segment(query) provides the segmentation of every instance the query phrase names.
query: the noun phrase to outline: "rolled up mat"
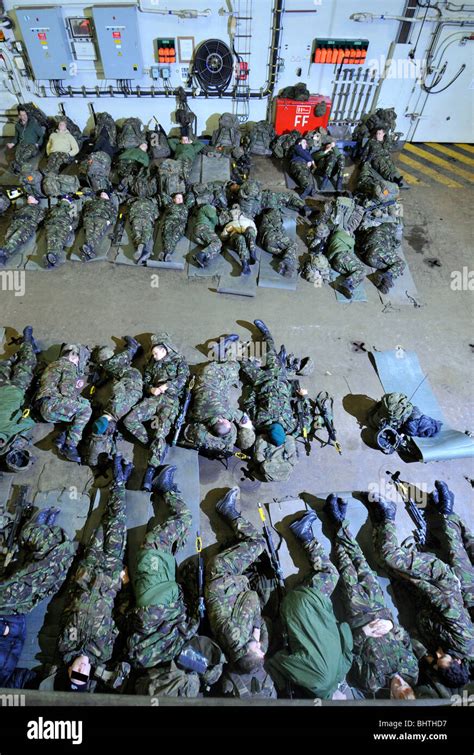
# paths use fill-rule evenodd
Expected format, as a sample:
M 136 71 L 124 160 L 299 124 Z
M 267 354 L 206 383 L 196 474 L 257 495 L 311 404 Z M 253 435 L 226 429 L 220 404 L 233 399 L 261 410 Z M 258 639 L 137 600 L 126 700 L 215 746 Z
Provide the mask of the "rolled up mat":
M 429 382 L 422 370 L 416 353 L 399 350 L 372 353 L 370 357 L 373 361 L 385 393 L 397 392 L 404 393 L 412 403 L 419 407 L 421 412 L 443 422 L 443 426 L 437 436 L 432 438 L 418 438 L 412 437 L 412 441 L 417 447 L 424 462 L 449 460 L 457 458 L 469 458 L 474 456 L 474 440 L 464 433 L 450 427 L 447 423 Z

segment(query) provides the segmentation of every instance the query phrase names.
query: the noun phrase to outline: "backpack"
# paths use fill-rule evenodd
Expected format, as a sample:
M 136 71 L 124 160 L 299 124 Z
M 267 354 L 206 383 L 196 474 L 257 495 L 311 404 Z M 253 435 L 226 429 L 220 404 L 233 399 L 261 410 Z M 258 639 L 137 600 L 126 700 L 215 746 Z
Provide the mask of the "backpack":
M 96 140 L 104 128 L 107 132 L 109 141 L 112 146 L 116 146 L 117 142 L 117 128 L 115 122 L 110 114 L 104 112 L 96 114 L 94 134 Z
M 394 392 L 385 394 L 379 402 L 373 407 L 368 416 L 368 424 L 373 428 L 378 430 L 388 425 L 397 431 L 411 415 L 413 411 L 413 406 L 405 394 Z
M 183 166 L 181 162 L 173 159 L 166 159 L 158 166 L 158 181 L 160 194 L 166 194 L 171 196 L 175 193 L 184 193 L 186 189 L 185 181 L 183 173 Z
M 255 446 L 255 455 L 260 464 L 259 469 L 266 481 L 288 481 L 295 466 L 297 461 L 296 441 L 293 437 L 287 435 L 285 443 L 277 447 L 270 443 L 262 436 L 258 436 Z
M 43 174 L 38 170 L 34 171 L 24 171 L 20 174 L 19 179 L 21 185 L 27 195 L 32 195 L 36 197 L 44 197 L 45 195 L 42 189 Z
M 272 143 L 273 153 L 274 156 L 280 159 L 287 157 L 298 140 L 301 136 L 300 132 L 294 130 L 286 134 L 281 135 Z
M 74 193 L 78 191 L 80 187 L 80 184 L 78 176 L 61 173 L 59 174 L 48 174 L 43 181 L 43 190 L 47 197 L 55 197 Z
M 129 178 L 128 187 L 130 193 L 137 197 L 153 197 L 157 192 L 157 181 L 156 177 L 150 175 L 148 168 L 142 167 L 137 175 Z
M 248 674 L 242 674 L 227 668 L 224 672 L 221 679 L 221 687 L 223 695 L 242 699 L 255 698 L 277 698 L 277 693 L 272 679 L 262 666 Z
M 237 116 L 230 113 L 224 113 L 220 116 L 218 129 L 213 132 L 210 145 L 215 146 L 235 148 L 240 146 L 240 124 Z
M 146 674 L 139 678 L 135 685 L 135 694 L 152 696 L 181 697 L 198 697 L 200 688 L 200 680 L 198 674 L 194 673 L 188 673 L 184 670 L 178 668 L 174 662 L 169 663 L 171 664 L 162 667 L 149 669 Z
M 151 157 L 154 159 L 167 158 L 171 155 L 171 152 L 166 134 L 161 126 L 156 126 L 155 129 L 148 134 L 148 140 L 150 148 Z
M 127 118 L 121 128 L 118 138 L 118 145 L 119 149 L 128 149 L 136 147 L 145 142 L 146 142 L 146 132 L 141 120 L 133 117 L 134 118 Z
M 45 114 L 41 109 L 37 107 L 34 103 L 30 102 L 22 105 L 21 107 L 27 112 L 28 116 L 32 118 L 38 122 L 42 128 L 48 131 L 51 129 L 51 123 L 52 119 Z
M 308 101 L 311 95 L 307 88 L 306 84 L 302 82 L 298 83 L 298 84 L 284 88 L 279 94 L 279 97 L 291 99 L 301 101 Z
M 266 156 L 271 154 L 270 144 L 275 137 L 275 131 L 273 125 L 263 120 L 254 124 L 250 130 L 249 143 L 249 153 Z

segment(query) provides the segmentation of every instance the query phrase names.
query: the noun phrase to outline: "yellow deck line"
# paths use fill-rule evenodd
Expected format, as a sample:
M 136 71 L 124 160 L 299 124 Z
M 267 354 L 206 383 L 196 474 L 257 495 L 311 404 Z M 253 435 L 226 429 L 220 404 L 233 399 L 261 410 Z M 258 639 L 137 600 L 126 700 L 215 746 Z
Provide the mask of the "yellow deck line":
M 474 153 L 474 146 L 469 144 L 461 143 L 455 143 L 454 147 L 455 146 L 467 151 L 470 152 Z
M 424 150 L 409 143 L 407 143 L 403 148 L 430 162 L 456 174 L 456 175 L 474 183 L 474 175 L 470 172 L 452 164 Z
M 437 171 L 415 160 L 401 152 L 399 156 L 400 161 L 421 172 L 439 182 L 451 188 L 464 188 L 461 184 L 441 174 Z
M 461 162 L 474 166 L 474 158 L 468 157 L 467 155 L 463 155 L 462 153 L 437 143 L 426 143 L 426 147 L 427 146 L 437 151 L 461 161 Z

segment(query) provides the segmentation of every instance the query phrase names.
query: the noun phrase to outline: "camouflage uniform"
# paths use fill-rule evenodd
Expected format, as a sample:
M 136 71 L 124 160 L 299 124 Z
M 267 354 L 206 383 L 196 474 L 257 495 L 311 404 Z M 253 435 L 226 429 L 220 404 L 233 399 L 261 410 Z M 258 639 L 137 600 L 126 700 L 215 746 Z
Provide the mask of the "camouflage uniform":
M 253 564 L 265 549 L 265 541 L 252 524 L 240 516 L 229 523 L 233 530 L 238 542 L 212 558 L 206 568 L 205 590 L 206 606 L 212 633 L 223 650 L 230 664 L 237 661 L 247 652 L 246 646 L 251 639 L 255 627 L 262 630 L 262 650 L 266 651 L 267 640 L 265 626 L 262 620 L 260 603 L 257 593 L 250 589 L 249 579 L 244 574 L 245 570 Z
M 164 384 L 168 384 L 168 389 L 162 394 L 157 396 L 149 395 L 140 402 L 124 419 L 124 424 L 131 434 L 144 444 L 148 444 L 149 440 L 144 423 L 152 420 L 152 430 L 153 438 L 150 445 L 150 466 L 159 466 L 166 447 L 166 439 L 171 430 L 180 410 L 180 402 L 189 374 L 189 369 L 185 360 L 171 343 L 168 334 L 162 334 L 154 337 L 155 344 L 162 344 L 166 347 L 168 352 L 164 359 L 157 361 L 151 358 L 146 366 L 144 374 L 144 385 L 145 393 L 149 393 L 150 389 Z
M 107 376 L 113 379 L 112 390 L 112 394 L 104 408 L 104 412 L 111 415 L 114 419 L 118 420 L 128 414 L 131 410 L 140 400 L 143 394 L 143 382 L 141 374 L 139 370 L 131 366 L 132 357 L 129 351 L 124 351 L 105 360 L 100 366 Z
M 158 205 L 156 200 L 152 198 L 144 198 L 146 197 L 132 200 L 129 207 L 129 220 L 131 228 L 133 243 L 136 249 L 139 244 L 152 245 L 154 236 L 155 222 L 158 217 Z
M 84 655 L 89 658 L 93 667 L 103 664 L 111 659 L 118 632 L 112 614 L 116 597 L 122 585 L 120 573 L 123 569 L 127 535 L 126 521 L 125 486 L 115 486 L 111 490 L 105 513 L 100 524 L 86 548 L 82 557 L 70 581 L 61 620 L 61 627 L 58 643 L 58 650 L 65 664 L 69 665 L 77 656 Z
M 280 211 L 276 209 L 271 209 L 264 212 L 259 225 L 259 243 L 262 248 L 268 252 L 281 258 L 281 262 L 279 268 L 279 272 L 284 275 L 290 276 L 296 272 L 297 264 L 297 248 L 296 243 L 287 236 L 284 229 L 282 216 Z
M 136 603 L 130 617 L 130 634 L 128 640 L 128 658 L 135 667 L 148 668 L 171 661 L 178 656 L 186 642 L 197 632 L 199 620 L 193 620 L 188 616 L 182 589 L 176 581 L 176 562 L 173 554 L 185 544 L 192 521 L 191 513 L 178 492 L 168 492 L 163 495 L 164 502 L 169 506 L 173 513 L 163 524 L 154 526 L 147 534 L 137 556 L 137 564 L 133 581 Z
M 344 276 L 351 283 L 354 288 L 364 280 L 365 276 L 365 271 L 363 266 L 357 258 L 354 252 L 355 242 L 354 237 L 349 233 L 341 229 L 337 229 L 331 233 L 325 253 L 331 265 L 332 269 Z
M 346 618 L 352 630 L 354 644 L 353 651 L 354 655 L 353 670 L 356 685 L 364 691 L 374 693 L 383 688 L 389 687 L 391 678 L 397 673 L 410 683 L 416 682 L 418 675 L 418 662 L 412 648 L 410 638 L 406 630 L 396 623 L 390 611 L 386 606 L 384 596 L 376 575 L 370 568 L 360 547 L 349 531 L 349 524 L 346 519 L 336 533 L 334 544 L 335 563 L 339 573 Z M 377 619 L 386 619 L 392 622 L 393 628 L 383 637 L 367 637 L 363 631 L 363 626 Z
M 81 377 L 77 366 L 66 357 L 61 358 L 47 366 L 42 375 L 36 399 L 38 408 L 43 419 L 47 422 L 68 422 L 67 435 L 67 443 L 76 447 L 82 437 L 82 433 L 91 415 L 92 411 L 89 401 L 80 395 L 82 389 L 77 387 L 77 382 Z
M 223 241 L 228 243 L 229 247 L 236 252 L 243 266 L 249 263 L 251 256 L 251 251 L 254 252 L 257 238 L 257 231 L 255 223 L 242 212 L 238 213 L 233 210 L 234 216 L 225 226 L 222 232 L 221 237 Z
M 14 144 L 16 145 L 15 152 L 15 158 L 12 166 L 15 172 L 20 172 L 31 164 L 32 159 L 36 156 L 43 141 L 44 134 L 44 130 L 38 121 L 33 117 L 29 115 L 25 126 L 18 121 L 15 125 L 15 131 Z
M 237 201 L 243 214 L 248 217 L 253 219 L 266 209 L 281 209 L 285 208 L 297 210 L 304 208 L 305 204 L 303 200 L 294 192 L 275 192 L 263 189 L 260 183 L 254 180 L 248 180 L 241 185 L 237 194 Z
M 98 151 L 92 153 L 81 165 L 82 172 L 85 173 L 88 182 L 93 191 L 98 192 L 110 189 L 111 156 L 106 152 L 102 151 Z
M 344 156 L 335 145 L 332 150 L 326 152 L 322 149 L 312 153 L 313 159 L 316 166 L 315 171 L 317 175 L 322 177 L 326 176 L 334 183 L 342 182 L 345 163 Z
M 220 254 L 222 247 L 222 242 L 216 231 L 219 221 L 216 209 L 211 204 L 205 204 L 199 207 L 195 217 L 193 231 L 193 241 L 204 247 L 201 252 L 206 255 L 208 261 L 214 258 Z
M 203 150 L 204 144 L 197 140 L 188 144 L 182 144 L 179 138 L 168 138 L 168 143 L 173 153 L 174 159 L 182 163 L 184 175 L 187 181 L 192 170 L 192 166 L 196 156 Z
M 303 191 L 311 187 L 312 190 L 316 188 L 315 180 L 311 168 L 304 162 L 291 160 L 288 166 L 288 170 L 289 174 L 293 179 L 299 188 L 301 188 Z
M 56 593 L 60 588 L 65 578 L 74 554 L 74 546 L 60 526 L 39 525 L 35 522 L 29 522 L 22 528 L 19 538 L 19 545 L 27 555 L 21 566 L 9 575 L 3 577 L 0 583 L 0 616 L 28 614 L 44 599 Z
M 236 427 L 244 415 L 238 407 L 237 400 L 233 394 L 233 389 L 239 385 L 239 362 L 230 360 L 222 362 L 214 361 L 205 365 L 193 390 L 193 399 L 189 413 L 189 423 L 185 428 L 183 436 L 185 440 L 193 446 L 205 451 L 218 454 L 232 453 L 235 445 L 244 450 L 250 447 L 254 441 L 254 434 L 252 430 Z M 221 417 L 226 419 L 233 423 L 230 432 L 224 436 L 218 436 L 212 433 L 211 429 L 216 420 Z
M 447 651 L 452 651 L 469 660 L 474 660 L 474 628 L 468 612 L 464 605 L 460 582 L 453 569 L 431 554 L 398 545 L 395 523 L 388 519 L 374 525 L 374 540 L 375 550 L 383 566 L 392 577 L 412 594 L 417 606 L 416 625 L 421 641 L 429 651 L 433 652 L 440 646 Z
M 33 237 L 46 214 L 46 208 L 39 205 L 26 204 L 22 207 L 18 207 L 15 211 L 5 235 L 5 240 L 3 245 L 0 249 L 0 265 L 1 263 L 1 256 L 6 255 L 7 258 L 12 256 L 25 244 Z
M 58 174 L 64 166 L 68 165 L 72 162 L 73 158 L 66 153 L 59 151 L 55 151 L 49 155 L 46 166 L 43 171 L 45 175 L 50 174 Z
M 168 204 L 164 212 L 162 228 L 162 244 L 163 250 L 160 256 L 161 259 L 169 258 L 174 252 L 178 243 L 185 233 L 188 216 L 188 208 L 185 203 L 181 204 L 172 203 Z
M 99 197 L 95 197 L 86 201 L 84 206 L 83 221 L 84 232 L 86 244 L 90 246 L 94 253 L 97 251 L 107 232 L 115 223 L 117 219 L 119 203 L 118 198 L 113 193 L 108 200 Z
M 357 235 L 357 246 L 360 255 L 365 263 L 369 266 L 384 272 L 390 272 L 394 279 L 403 274 L 406 266 L 405 262 L 396 253 L 399 246 L 395 230 L 393 225 L 389 223 L 383 223 L 378 226 L 359 231 Z
M 453 513 L 441 517 L 442 540 L 447 554 L 446 560 L 459 580 L 464 603 L 473 618 L 474 616 L 474 535 L 457 514 Z
M 369 140 L 365 149 L 364 162 L 368 162 L 372 168 L 378 172 L 385 180 L 392 182 L 396 182 L 401 179 L 401 175 L 393 161 L 389 149 L 384 142 L 380 142 L 373 138 Z
M 46 239 L 46 253 L 43 258 L 45 266 L 52 267 L 62 264 L 66 261 L 65 246 L 70 247 L 74 241 L 75 233 L 79 223 L 80 214 L 77 202 L 62 199 L 49 210 L 44 223 Z

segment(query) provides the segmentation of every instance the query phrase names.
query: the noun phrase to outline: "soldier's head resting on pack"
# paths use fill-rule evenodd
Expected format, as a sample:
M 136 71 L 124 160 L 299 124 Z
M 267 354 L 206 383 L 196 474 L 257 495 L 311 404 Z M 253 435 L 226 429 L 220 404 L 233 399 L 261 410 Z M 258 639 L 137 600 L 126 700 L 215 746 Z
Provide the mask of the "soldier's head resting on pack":
M 441 683 L 450 688 L 456 688 L 461 687 L 468 683 L 470 679 L 470 672 L 469 665 L 465 659 L 462 659 L 453 652 L 445 652 L 443 648 L 439 647 L 436 652 L 434 657 L 428 657 L 428 661 L 431 662 L 433 668 L 436 672 Z
M 403 678 L 400 674 L 395 674 L 392 678 L 390 682 L 390 699 L 415 699 L 415 694 L 412 688 Z
M 61 350 L 61 357 L 66 357 L 68 360 L 77 365 L 79 364 L 80 348 L 75 344 L 64 344 Z
M 62 120 L 61 119 L 58 123 L 57 127 L 57 131 L 62 132 L 63 132 L 67 130 L 67 125 L 66 121 Z
M 274 445 L 278 447 L 284 444 L 286 439 L 286 435 L 283 426 L 279 423 L 272 423 L 267 429 L 267 433 L 269 441 Z
M 148 144 L 145 142 L 139 145 L 139 149 L 145 152 L 149 151 L 148 150 Z
M 307 140 L 303 137 L 303 138 L 298 139 L 297 144 L 306 150 L 308 146 Z
M 191 143 L 191 139 L 186 135 L 182 135 L 180 141 L 183 144 L 189 144 Z
M 152 356 L 155 361 L 159 361 L 163 360 L 166 356 L 168 352 L 167 348 L 162 344 L 157 344 L 152 347 L 151 352 Z
M 40 204 L 37 198 L 32 195 L 28 195 L 27 202 L 27 204 L 34 205 Z
M 68 675 L 70 682 L 70 690 L 77 692 L 86 692 L 88 689 L 88 682 L 90 677 L 91 667 L 90 659 L 84 655 L 76 657 L 68 669 Z
M 183 204 L 184 198 L 183 199 L 183 194 L 179 192 L 178 192 L 174 194 L 173 193 L 172 199 L 173 203 L 178 205 L 179 204 Z
M 247 644 L 245 647 L 245 653 L 239 657 L 235 663 L 236 669 L 242 673 L 250 673 L 263 665 L 265 655 L 261 647 L 260 641 L 254 636 Z
M 227 419 L 223 417 L 218 417 L 211 425 L 213 433 L 217 436 L 222 437 L 228 435 L 232 427 L 232 423 Z
M 377 141 L 382 142 L 384 142 L 383 141 L 385 137 L 385 133 L 384 129 L 379 128 L 374 130 L 374 136 Z

